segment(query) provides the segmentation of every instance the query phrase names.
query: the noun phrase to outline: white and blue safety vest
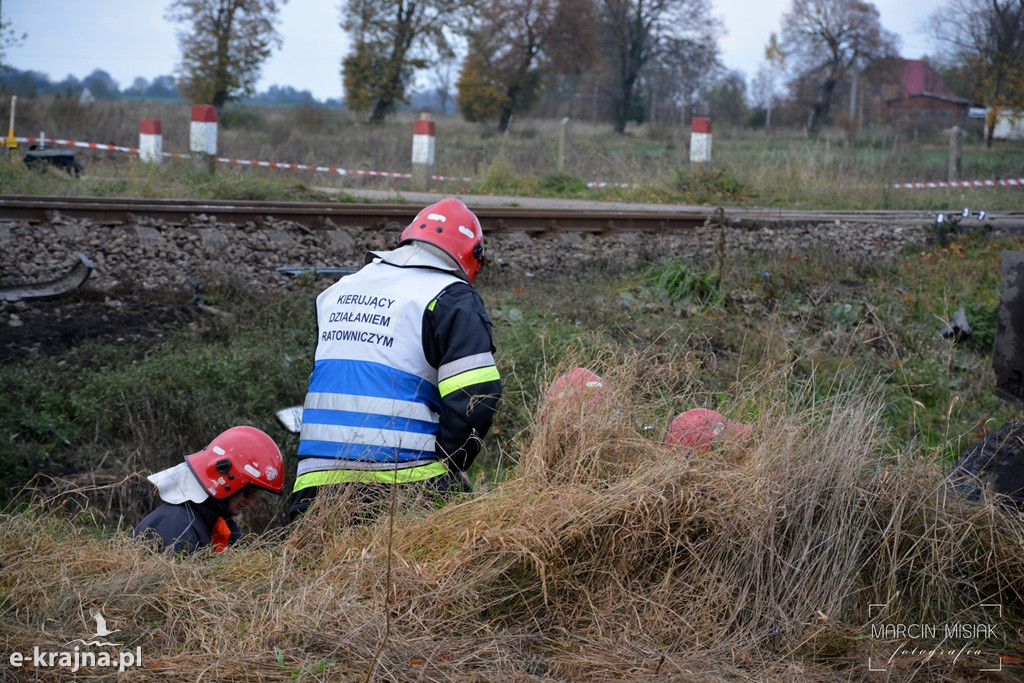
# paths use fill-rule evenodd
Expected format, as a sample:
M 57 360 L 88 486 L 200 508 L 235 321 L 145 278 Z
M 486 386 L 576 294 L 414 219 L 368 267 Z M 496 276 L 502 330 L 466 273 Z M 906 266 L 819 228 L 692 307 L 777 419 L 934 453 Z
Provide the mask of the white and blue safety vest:
M 447 467 L 436 456 L 435 443 L 442 406 L 438 371 L 426 358 L 423 346 L 423 313 L 445 288 L 461 280 L 452 273 L 429 268 L 402 268 L 398 278 L 396 266 L 377 261 L 340 280 L 320 294 L 316 301 L 319 326 L 315 363 L 303 409 L 295 491 L 310 486 L 355 481 L 418 481 L 447 473 Z

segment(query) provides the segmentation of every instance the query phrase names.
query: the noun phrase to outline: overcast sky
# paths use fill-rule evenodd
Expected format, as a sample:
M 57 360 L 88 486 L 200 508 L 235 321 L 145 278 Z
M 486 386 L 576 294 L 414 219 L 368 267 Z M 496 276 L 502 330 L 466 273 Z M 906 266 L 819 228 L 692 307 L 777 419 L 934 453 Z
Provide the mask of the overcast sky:
M 175 32 L 179 27 L 164 20 L 167 0 L 0 0 L 0 10 L 18 35 L 29 34 L 20 46 L 7 48 L 7 63 L 16 69 L 41 72 L 57 83 L 69 75 L 82 79 L 98 68 L 110 74 L 122 90 L 130 86 L 137 76 L 150 80 L 174 72 L 179 54 Z M 284 44 L 265 63 L 257 89 L 262 92 L 272 85 L 289 86 L 310 91 L 317 100 L 342 97 L 340 63 L 349 46 L 339 23 L 341 0 L 290 0 L 280 11 L 278 29 Z M 781 16 L 792 7 L 792 0 L 711 0 L 714 14 L 723 20 L 726 32 L 719 40 L 725 67 L 744 71 L 748 84 L 763 60 L 764 47 L 773 31 L 778 33 Z M 915 59 L 934 51 L 931 41 L 922 31 L 921 23 L 939 6 L 939 0 L 875 0 L 884 28 L 902 36 L 901 56 Z

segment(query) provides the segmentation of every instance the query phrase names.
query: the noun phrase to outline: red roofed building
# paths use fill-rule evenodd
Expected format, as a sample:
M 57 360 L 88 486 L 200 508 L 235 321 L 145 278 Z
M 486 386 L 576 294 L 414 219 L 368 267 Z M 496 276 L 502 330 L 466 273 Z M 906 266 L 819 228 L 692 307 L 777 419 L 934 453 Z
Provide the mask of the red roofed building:
M 971 102 L 954 93 L 936 72 L 924 60 L 887 59 L 881 71 L 878 93 L 884 106 L 887 120 L 894 122 L 904 122 L 913 121 L 943 125 L 963 124 L 967 119 Z

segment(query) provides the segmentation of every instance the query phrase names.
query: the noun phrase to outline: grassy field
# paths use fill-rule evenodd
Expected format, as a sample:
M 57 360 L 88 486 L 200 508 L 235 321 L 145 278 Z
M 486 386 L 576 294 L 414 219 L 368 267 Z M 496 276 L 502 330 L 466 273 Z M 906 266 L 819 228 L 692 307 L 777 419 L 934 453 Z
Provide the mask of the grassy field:
M 501 136 L 491 129 L 444 116 L 437 121 L 435 174 L 454 179 L 436 183 L 439 192 L 572 197 L 667 203 L 685 203 L 796 208 L 957 210 L 966 204 L 991 211 L 1018 209 L 1022 205 L 1019 188 L 899 189 L 895 183 L 945 180 L 949 141 L 943 130 L 878 127 L 849 139 L 838 129 L 813 140 L 795 130 L 757 131 L 719 127 L 713 136 L 713 168 L 699 169 L 689 167 L 689 129 L 644 126 L 618 136 L 605 127 L 577 121 L 568 125 L 565 165 L 560 171 L 557 162 L 560 122 L 526 120 L 514 123 L 509 133 Z M 168 158 L 158 169 L 140 165 L 136 156 L 123 152 L 74 148 L 86 171 L 78 183 L 59 178 L 46 182 L 7 172 L 0 177 L 0 189 L 7 193 L 45 193 L 108 196 L 196 196 L 205 198 L 292 199 L 329 199 L 314 191 L 318 187 L 411 188 L 410 180 L 366 175 L 258 168 L 219 163 L 214 177 L 194 173 L 187 160 Z M 339 168 L 349 171 L 410 173 L 413 114 L 407 113 L 381 126 L 369 126 L 345 112 L 320 108 L 270 109 L 228 107 L 218 123 L 218 155 L 228 158 Z M 28 102 L 19 102 L 16 134 L 134 147 L 138 147 L 140 121 L 155 117 L 163 122 L 163 152 L 188 153 L 190 110 L 186 107 L 139 103 Z M 982 144 L 980 129 L 969 128 L 964 137 L 963 180 L 994 180 L 1024 177 L 1024 142 L 999 141 L 991 150 Z M 612 187 L 588 188 L 587 183 L 611 183 Z
M 298 444 L 274 423 L 273 411 L 301 397 L 311 364 L 309 301 L 317 290 L 263 296 L 230 284 L 204 294 L 207 303 L 235 315 L 232 325 L 213 319 L 139 348 L 108 346 L 77 350 L 61 360 L 0 367 L 6 506 L 0 516 L 0 652 L 55 650 L 90 633 L 96 610 L 143 659 L 131 680 L 523 680 L 863 681 L 878 680 L 981 680 L 999 666 L 1006 681 L 1022 674 L 1024 602 L 1024 519 L 993 502 L 967 503 L 950 495 L 941 478 L 952 459 L 979 436 L 1020 415 L 994 397 L 991 365 L 1002 250 L 1024 250 L 1024 236 L 937 231 L 935 244 L 889 260 L 836 262 L 833 255 L 728 254 L 717 264 L 665 261 L 633 273 L 595 267 L 549 281 L 511 286 L 482 277 L 479 289 L 493 317 L 505 398 L 474 475 L 477 493 L 437 510 L 424 501 L 396 497 L 394 512 L 371 526 L 349 527 L 347 501 L 337 501 L 293 527 L 281 526 L 283 501 L 265 499 L 244 521 L 251 534 L 245 546 L 183 560 L 154 556 L 133 545 L 126 535 L 153 499 L 142 473 L 178 459 L 222 423 L 249 422 L 275 435 L 287 457 Z M 1020 189 L 890 192 L 853 181 L 938 173 L 942 140 L 898 153 L 792 138 L 715 137 L 722 165 L 698 175 L 678 163 L 679 147 L 649 131 L 619 139 L 575 141 L 571 181 L 559 186 L 539 162 L 554 127 L 523 122 L 509 138 L 460 135 L 466 158 L 438 172 L 483 174 L 465 190 L 831 208 L 1020 208 Z M 4 192 L 315 199 L 321 178 L 261 169 L 225 169 L 208 178 L 169 164 L 154 170 L 112 155 L 88 163 L 80 181 L 0 166 Z M 663 446 L 660 435 L 675 412 L 708 405 L 755 426 L 754 437 L 695 458 Z M 575 365 L 589 366 L 607 378 L 618 404 L 592 410 L 544 405 L 543 390 L 553 378 Z M 316 129 L 365 147 L 365 166 L 405 163 L 409 125 L 398 121 L 381 133 L 327 118 Z M 290 132 L 284 142 L 237 143 L 247 157 L 326 164 L 327 150 Z M 1020 155 L 975 150 L 978 168 L 1019 178 Z M 936 334 L 962 303 L 975 333 L 956 344 Z M 639 181 L 648 189 L 586 190 L 578 185 L 601 171 L 601 179 Z M 986 629 L 942 640 L 948 624 L 983 624 Z M 60 667 L 36 667 L 33 680 L 65 680 Z M 896 636 L 899 625 L 938 626 L 905 639 Z M 37 468 L 52 475 L 18 490 Z M 22 675 L 4 660 L 1 678 Z M 374 135 L 395 137 L 390 154 Z

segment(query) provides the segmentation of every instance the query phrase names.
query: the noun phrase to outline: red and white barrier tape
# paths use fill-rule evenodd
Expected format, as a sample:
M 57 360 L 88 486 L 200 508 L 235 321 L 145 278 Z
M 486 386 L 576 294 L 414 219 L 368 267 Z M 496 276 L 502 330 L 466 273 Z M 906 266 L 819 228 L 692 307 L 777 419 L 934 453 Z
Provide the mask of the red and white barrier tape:
M 987 180 L 979 181 L 947 181 L 904 183 L 898 183 L 893 186 L 896 188 L 907 188 L 911 189 L 934 188 L 969 187 L 1021 186 L 1024 186 L 1024 179 L 1020 178 L 1014 179 Z
M 358 169 L 350 170 L 334 167 L 313 166 L 298 164 L 237 159 L 216 157 L 217 162 L 272 168 L 295 170 L 305 170 L 343 175 L 358 175 L 407 179 L 412 177 L 410 173 L 387 172 Z M 119 146 L 60 139 L 24 138 L 16 138 L 19 142 L 28 143 L 39 142 L 96 149 L 118 151 L 139 154 L 139 149 Z M 631 184 L 598 182 L 589 182 L 585 185 L 589 188 L 598 188 L 615 187 L 624 188 L 635 187 Z M 437 181 L 450 181 L 473 182 L 471 177 L 453 177 L 434 175 L 430 179 Z M 163 152 L 162 155 L 166 157 L 188 159 L 191 155 Z
M 475 182 L 472 178 L 466 177 L 451 177 L 436 175 L 432 175 L 431 180 L 448 181 Z
M 357 169 L 350 170 L 334 167 L 310 166 L 302 164 L 245 160 L 217 157 L 216 162 L 275 168 L 333 173 L 340 175 L 359 175 L 408 179 L 412 174 Z M 1001 180 L 896 183 L 892 187 L 906 189 L 916 189 L 968 187 L 1024 186 L 1024 178 L 1000 179 Z M 16 141 L 25 143 L 48 142 L 52 144 L 139 154 L 138 148 L 53 138 L 47 139 L 28 137 L 24 138 L 18 137 Z M 625 183 L 587 182 L 586 188 L 630 188 L 636 186 Z M 434 175 L 431 180 L 473 182 L 473 178 L 461 177 L 450 177 Z M 164 152 L 163 156 L 188 159 L 190 155 Z
M 138 148 L 133 148 L 97 143 L 48 138 L 23 138 L 19 137 L 15 139 L 20 143 L 22 142 L 31 143 L 39 142 L 87 148 L 117 151 L 138 154 L 139 152 Z
M 343 175 L 356 175 L 408 179 L 412 177 L 410 173 L 387 172 L 358 169 L 350 170 L 335 167 L 313 166 L 289 163 L 261 161 L 215 157 L 216 162 L 294 170 L 305 170 Z M 47 142 L 55 144 L 105 150 L 120 151 L 139 155 L 139 148 L 132 148 L 60 139 L 16 138 L 21 143 Z M 589 182 L 585 185 L 589 188 L 604 188 L 608 187 L 629 188 L 635 185 L 621 183 Z M 437 181 L 473 182 L 473 178 L 432 175 L 431 179 Z M 162 152 L 163 157 L 187 159 L 191 158 L 189 154 Z
M 309 165 L 278 162 L 256 161 L 250 160 L 216 157 L 216 162 L 273 168 L 296 170 L 307 170 L 333 173 L 341 175 L 352 174 L 379 175 L 389 177 L 410 177 L 409 174 L 388 173 L 369 171 L 349 171 L 341 168 L 331 167 L 307 166 Z
M 279 162 L 271 162 L 215 157 L 216 162 L 273 168 L 326 172 L 344 175 L 348 174 L 398 178 L 411 178 L 411 174 L 357 169 L 353 170 L 331 167 L 312 166 Z M 20 143 L 34 143 L 38 142 L 95 149 L 118 151 L 136 154 L 140 153 L 138 148 L 133 148 L 52 138 L 22 138 L 17 138 Z M 163 152 L 161 156 L 186 159 L 192 158 L 189 154 L 183 154 Z M 436 180 L 457 180 L 472 181 L 467 178 L 458 179 L 440 176 L 431 176 Z

